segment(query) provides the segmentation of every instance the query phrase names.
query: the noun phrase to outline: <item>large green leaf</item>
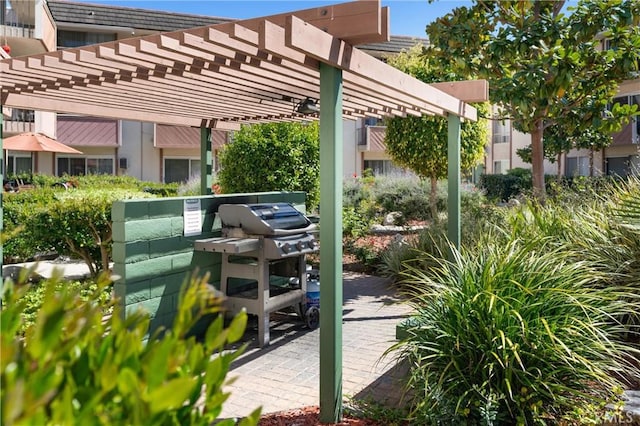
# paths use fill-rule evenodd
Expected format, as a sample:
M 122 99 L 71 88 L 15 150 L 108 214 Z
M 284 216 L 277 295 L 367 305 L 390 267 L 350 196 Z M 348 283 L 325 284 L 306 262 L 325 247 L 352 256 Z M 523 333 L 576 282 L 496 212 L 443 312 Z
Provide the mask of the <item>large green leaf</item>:
M 190 377 L 181 377 L 167 381 L 160 387 L 155 389 L 148 393 L 145 399 L 149 402 L 151 414 L 156 414 L 168 410 L 176 409 L 182 406 L 185 402 L 189 400 L 189 396 L 193 392 L 194 386 L 198 383 L 197 379 Z

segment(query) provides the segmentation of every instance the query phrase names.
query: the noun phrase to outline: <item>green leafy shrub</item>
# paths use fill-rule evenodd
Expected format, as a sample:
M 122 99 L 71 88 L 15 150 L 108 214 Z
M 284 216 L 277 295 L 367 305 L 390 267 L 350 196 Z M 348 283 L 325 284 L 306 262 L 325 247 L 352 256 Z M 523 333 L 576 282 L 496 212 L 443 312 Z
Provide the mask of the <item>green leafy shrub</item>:
M 376 270 L 380 263 L 381 259 L 388 250 L 391 245 L 395 244 L 394 239 L 395 237 L 391 235 L 369 235 L 347 241 L 346 246 L 346 251 L 354 255 L 363 266 L 372 270 Z
M 2 386 L 1 403 L 2 424 L 8 426 L 20 424 L 114 425 L 129 424 L 142 425 L 211 425 L 217 418 L 228 395 L 221 390 L 231 363 L 243 350 L 225 350 L 226 345 L 237 341 L 243 335 L 247 318 L 245 313 L 238 314 L 226 329 L 219 308 L 219 301 L 206 288 L 207 277 L 193 280 L 183 288 L 178 304 L 179 312 L 172 328 L 148 337 L 149 315 L 140 311 L 130 313 L 123 319 L 116 305 L 112 316 L 103 317 L 104 306 L 98 303 L 102 289 L 107 284 L 106 277 L 99 281 L 97 293 L 87 300 L 81 299 L 75 291 L 52 281 L 46 287 L 44 301 L 35 321 L 23 336 L 18 332 L 22 327 L 25 289 L 8 285 L 4 287 L 3 308 L 0 314 L 2 357 L 0 362 Z M 206 315 L 218 315 L 208 328 L 201 343 L 189 333 L 196 322 Z M 242 421 L 241 425 L 256 425 L 259 415 L 259 409 Z M 217 424 L 232 425 L 236 422 L 230 419 Z
M 377 179 L 372 176 L 364 176 L 345 179 L 343 185 L 343 236 L 351 238 L 357 238 L 365 235 L 369 232 L 372 225 L 377 222 L 381 213 L 381 210 L 375 200 L 373 192 Z
M 312 212 L 319 204 L 319 129 L 317 123 L 305 125 L 298 123 L 269 123 L 242 127 L 233 137 L 233 142 L 224 146 L 219 156 L 221 169 L 218 174 L 219 182 L 224 193 L 239 193 L 269 191 L 305 191 L 307 211 Z
M 353 238 L 357 238 L 366 235 L 369 231 L 373 221 L 365 215 L 358 211 L 353 207 L 344 207 L 342 211 L 343 236 Z
M 401 284 L 403 273 L 407 267 L 431 268 L 434 260 L 447 258 L 449 247 L 447 224 L 445 221 L 438 221 L 430 224 L 427 228 L 405 238 L 402 244 L 392 244 L 380 255 L 380 262 L 377 266 L 377 272 L 394 280 Z M 509 210 L 487 203 L 481 191 L 473 190 L 461 192 L 461 245 L 466 250 L 483 250 L 484 244 L 504 241 L 508 237 L 503 228 L 510 214 Z
M 148 193 L 162 197 L 168 197 L 177 196 L 178 187 L 178 183 L 165 184 L 163 183 L 147 183 L 139 190 Z
M 409 269 L 405 274 L 415 315 L 407 328 L 407 337 L 391 348 L 411 364 L 408 386 L 415 394 L 414 421 L 420 424 L 438 424 L 439 419 L 447 419 L 453 424 L 531 424 L 558 421 L 580 408 L 592 404 L 601 405 L 617 399 L 622 384 L 612 372 L 621 372 L 640 378 L 638 347 L 622 342 L 630 327 L 615 319 L 640 311 L 640 299 L 635 289 L 627 285 L 611 286 L 595 285 L 606 278 L 591 262 L 575 262 L 569 248 L 551 243 L 549 239 L 527 240 L 514 239 L 507 244 L 488 245 L 481 253 L 457 253 L 453 262 L 433 258 L 437 267 Z
M 549 237 L 557 244 L 571 246 L 576 261 L 587 260 L 595 263 L 598 269 L 607 275 L 607 285 L 626 283 L 634 285 L 640 293 L 640 233 L 626 218 L 627 213 L 633 215 L 633 200 L 637 200 L 640 184 L 636 177 L 624 182 L 610 182 L 600 187 L 597 191 L 590 187 L 582 187 L 575 191 L 567 188 L 557 198 L 547 200 L 545 207 L 534 203 L 528 203 L 512 211 L 506 221 L 511 235 L 526 239 Z
M 447 238 L 447 232 L 444 226 L 432 227 L 419 232 L 410 238 L 405 238 L 403 242 L 389 245 L 388 249 L 383 252 L 380 257 L 380 263 L 377 267 L 378 272 L 383 276 L 392 278 L 401 285 L 403 284 L 403 276 L 408 269 L 413 269 L 417 268 L 427 270 L 437 265 L 440 260 L 447 257 L 449 246 L 449 242 Z
M 353 207 L 356 209 L 360 208 L 361 204 L 371 202 L 373 198 L 373 186 L 375 185 L 377 178 L 370 176 L 345 178 L 343 182 L 343 207 Z
M 522 193 L 523 187 L 523 181 L 522 177 L 505 174 L 495 174 L 489 175 L 485 174 L 480 176 L 480 182 L 479 186 L 485 191 L 487 197 L 492 200 L 501 201 L 507 201 L 512 198 L 516 197 Z
M 54 202 L 56 191 L 51 188 L 45 187 L 22 192 L 3 194 L 3 223 L 4 227 L 3 244 L 3 259 L 5 263 L 12 263 L 16 261 L 24 261 L 30 259 L 38 253 L 50 251 L 52 247 L 46 242 L 41 240 L 34 232 L 32 224 L 34 212 L 45 209 Z
M 128 198 L 144 198 L 152 196 L 151 193 L 161 196 L 173 196 L 177 194 L 177 184 L 159 184 L 140 181 L 130 176 L 93 175 L 81 176 L 67 176 L 59 177 L 36 174 L 31 177 L 35 188 L 30 190 L 3 194 L 3 212 L 4 234 L 3 259 L 6 264 L 31 260 L 39 254 L 58 251 L 60 254 L 80 256 L 66 249 L 64 243 L 57 231 L 57 237 L 50 235 L 49 222 L 40 223 L 41 218 L 47 220 L 47 216 L 53 209 L 62 206 L 63 210 L 67 209 L 66 204 L 56 201 L 77 197 L 90 204 L 96 201 L 95 193 L 111 194 L 106 197 L 116 199 L 121 196 Z M 91 255 L 97 257 L 96 272 L 103 264 L 97 252 Z M 96 214 L 102 211 L 102 201 L 97 201 Z M 74 182 L 68 189 L 60 185 L 61 182 Z M 89 222 L 84 221 L 86 232 L 90 233 Z M 92 208 L 87 206 L 89 212 Z
M 200 176 L 193 176 L 189 180 L 185 182 L 180 184 L 177 189 L 177 196 L 194 196 L 201 195 L 201 180 Z
M 125 175 L 91 174 L 79 176 L 73 176 L 67 175 L 59 176 L 55 176 L 43 174 L 35 174 L 30 177 L 30 181 L 38 188 L 61 188 L 60 183 L 71 183 L 71 187 L 77 189 L 115 189 L 135 191 L 142 191 L 146 190 L 156 195 L 167 196 L 175 196 L 177 192 L 178 184 L 174 183 L 168 184 L 144 181 L 142 181 L 132 176 Z
M 29 227 L 32 237 L 59 254 L 81 259 L 87 264 L 91 275 L 95 276 L 98 272 L 108 270 L 111 256 L 111 240 L 112 234 L 111 211 L 113 201 L 123 199 L 152 197 L 150 194 L 113 189 L 91 190 L 58 192 L 53 201 L 32 212 L 24 227 Z
M 376 202 L 382 209 L 383 213 L 396 212 L 401 212 L 404 220 L 424 220 L 431 217 L 429 198 L 429 188 L 426 187 L 425 182 L 416 177 L 403 177 L 386 176 L 377 178 L 374 193 Z M 445 205 L 445 201 L 446 195 L 439 191 L 437 198 L 437 206 L 438 210 L 442 210 Z

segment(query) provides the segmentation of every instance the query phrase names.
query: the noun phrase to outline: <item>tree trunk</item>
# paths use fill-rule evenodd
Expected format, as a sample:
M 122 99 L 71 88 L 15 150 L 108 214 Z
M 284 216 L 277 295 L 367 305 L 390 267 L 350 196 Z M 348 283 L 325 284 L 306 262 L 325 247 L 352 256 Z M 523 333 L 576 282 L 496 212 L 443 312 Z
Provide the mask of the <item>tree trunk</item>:
M 437 198 L 437 182 L 438 182 L 437 178 L 432 176 L 430 180 L 431 187 L 429 201 L 432 219 L 434 223 L 438 222 Z
M 561 173 L 562 169 L 561 167 L 562 153 L 558 153 L 556 161 L 557 161 L 557 182 L 560 183 L 562 179 L 562 175 Z
M 544 160 L 543 137 L 543 123 L 542 119 L 539 119 L 534 126 L 531 132 L 532 163 L 533 185 L 533 193 L 537 200 L 544 203 L 546 196 L 546 192 L 544 174 Z
M 594 149 L 592 148 L 590 148 L 589 157 L 589 176 L 592 177 L 594 176 Z

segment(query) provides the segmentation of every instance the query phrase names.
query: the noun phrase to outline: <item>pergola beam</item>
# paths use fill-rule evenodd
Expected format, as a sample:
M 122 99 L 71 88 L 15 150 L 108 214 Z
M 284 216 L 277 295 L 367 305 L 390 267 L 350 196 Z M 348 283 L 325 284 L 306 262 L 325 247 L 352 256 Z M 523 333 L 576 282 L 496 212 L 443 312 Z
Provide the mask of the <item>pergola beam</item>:
M 285 29 L 285 45 L 310 55 L 321 62 L 329 64 L 342 70 L 354 72 L 382 85 L 399 89 L 417 99 L 423 99 L 436 100 L 438 105 L 445 111 L 473 121 L 477 121 L 477 112 L 474 108 L 436 88 L 428 85 L 354 48 L 350 45 L 304 22 L 294 16 L 289 16 Z
M 40 93 L 66 100 L 73 96 L 82 102 L 91 100 L 102 107 L 102 115 L 127 119 L 113 106 L 120 102 L 138 110 L 140 117 L 169 115 L 171 111 L 182 115 L 207 116 L 209 122 L 244 122 L 248 123 L 300 119 L 294 110 L 295 104 L 307 97 L 319 99 L 319 60 L 308 53 L 286 46 L 286 30 L 269 21 L 259 20 L 248 24 L 242 20 L 222 27 L 218 25 L 112 42 L 29 57 L 25 61 L 18 58 L 2 64 L 1 75 L 11 75 L 11 81 L 3 85 L 3 99 L 18 99 L 13 94 L 24 96 Z M 342 118 L 399 116 L 431 114 L 444 116 L 445 110 L 436 103 L 404 93 L 396 87 L 382 84 L 355 69 L 344 71 Z M 371 6 L 358 2 L 346 8 L 353 11 L 363 6 L 363 16 L 370 12 Z M 376 60 L 377 66 L 383 65 L 385 73 L 390 68 Z M 258 32 L 242 25 L 254 26 Z M 33 79 L 34 74 L 40 77 L 39 81 Z
M 466 81 L 459 81 L 447 82 L 431 83 L 430 85 L 462 101 L 471 103 L 484 102 L 489 100 L 489 85 L 487 80 L 468 80 Z
M 373 113 L 372 109 L 383 109 L 386 115 L 399 115 L 404 116 L 407 110 L 400 110 L 399 106 L 408 101 L 409 97 L 398 93 L 396 90 L 380 85 L 378 81 L 365 78 L 353 72 L 344 72 L 344 100 L 346 105 L 350 105 L 352 96 L 367 96 L 366 105 L 369 111 Z M 285 44 L 285 30 L 269 22 L 264 22 L 260 29 L 260 49 L 280 58 L 295 58 L 299 63 L 312 64 L 307 66 L 312 69 L 318 61 L 305 53 L 289 48 Z M 414 115 L 429 114 L 445 115 L 443 110 L 424 101 L 414 99 L 410 100 L 417 106 L 409 112 Z M 386 65 L 377 60 L 382 65 Z
M 382 8 L 380 0 L 368 0 L 357 2 L 351 2 L 296 11 L 291 13 L 278 14 L 259 18 L 237 21 L 244 27 L 255 31 L 265 20 L 283 27 L 287 18 L 292 14 L 322 30 L 346 41 L 353 45 L 368 43 L 384 42 L 389 40 L 389 12 L 387 7 Z M 222 31 L 227 30 L 237 22 L 217 24 Z

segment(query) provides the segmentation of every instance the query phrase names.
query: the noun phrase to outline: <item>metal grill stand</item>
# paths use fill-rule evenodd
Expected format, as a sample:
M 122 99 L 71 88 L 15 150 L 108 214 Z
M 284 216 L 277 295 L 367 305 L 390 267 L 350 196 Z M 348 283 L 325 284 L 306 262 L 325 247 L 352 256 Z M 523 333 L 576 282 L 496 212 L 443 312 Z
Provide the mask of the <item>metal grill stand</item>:
M 314 237 L 306 232 L 313 227 L 295 228 L 282 233 L 272 228 L 271 232 L 278 235 L 249 235 L 241 229 L 242 225 L 239 221 L 236 227 L 223 228 L 223 237 L 199 240 L 195 241 L 195 250 L 221 253 L 221 290 L 226 297 L 225 305 L 234 314 L 245 308 L 247 312 L 258 317 L 258 339 L 260 348 L 270 342 L 269 319 L 270 313 L 290 307 L 301 312 L 303 318 L 306 305 L 307 277 L 305 255 L 318 250 Z M 282 265 L 287 269 L 286 277 L 297 278 L 295 286 L 270 288 L 271 275 L 270 270 L 272 266 L 276 269 Z M 250 210 L 252 205 L 221 205 L 219 212 L 226 212 L 230 216 L 229 223 L 244 213 L 243 207 Z M 238 292 L 228 284 L 231 278 L 250 280 L 253 284 Z M 292 215 L 302 215 L 298 212 L 289 214 L 282 221 L 291 220 Z M 250 214 L 242 219 L 246 223 L 255 219 Z M 272 207 L 272 210 L 284 210 L 288 212 L 285 207 Z M 225 223 L 224 214 L 220 214 L 221 220 Z M 260 204 L 263 211 L 268 208 Z M 271 227 L 277 226 L 270 222 Z

